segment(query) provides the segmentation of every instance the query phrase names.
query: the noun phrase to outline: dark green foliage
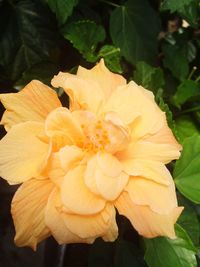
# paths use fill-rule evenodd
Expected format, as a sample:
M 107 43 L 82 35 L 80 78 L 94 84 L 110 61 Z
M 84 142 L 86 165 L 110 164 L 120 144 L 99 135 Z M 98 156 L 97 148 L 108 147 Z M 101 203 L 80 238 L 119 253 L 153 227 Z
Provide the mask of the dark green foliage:
M 146 0 L 132 0 L 125 2 L 122 6 L 118 7 L 112 12 L 110 22 L 110 33 L 114 44 L 121 49 L 121 53 L 126 59 L 128 61 L 133 64 L 143 60 L 147 62 L 154 63 L 156 59 L 157 47 L 157 39 L 160 28 L 160 24 L 159 19 L 155 11 L 154 11 Z

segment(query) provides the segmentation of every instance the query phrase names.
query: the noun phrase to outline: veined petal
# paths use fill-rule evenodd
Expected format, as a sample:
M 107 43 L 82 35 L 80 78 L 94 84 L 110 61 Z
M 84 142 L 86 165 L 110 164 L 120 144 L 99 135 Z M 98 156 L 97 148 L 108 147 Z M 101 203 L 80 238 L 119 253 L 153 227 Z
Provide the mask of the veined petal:
M 104 209 L 100 212 L 96 214 L 90 215 L 85 215 L 72 214 L 62 213 L 62 217 L 65 223 L 65 224 L 70 231 L 76 235 L 82 238 L 88 238 L 105 236 L 108 231 L 113 223 L 113 220 L 115 220 L 115 209 L 112 204 L 107 203 Z
M 30 178 L 39 176 L 42 170 L 46 165 L 50 150 L 50 146 L 46 143 L 42 141 L 45 137 L 43 124 L 38 122 L 25 122 L 13 126 L 7 134 L 1 139 L 0 144 L 0 175 L 9 182 L 13 184 L 23 182 L 29 180 Z
M 166 236 L 170 238 L 176 238 L 174 229 L 174 225 L 177 219 L 180 215 L 184 207 L 177 207 L 172 210 L 169 214 L 162 215 L 152 211 L 148 206 L 143 206 L 134 204 L 131 200 L 127 192 L 123 192 L 120 196 L 115 203 L 115 205 L 120 214 L 128 218 L 134 227 L 138 232 L 141 235 L 148 238 L 151 238 L 159 236 Z
M 93 243 L 95 239 L 96 238 L 84 238 L 86 239 L 81 238 L 70 231 L 66 226 L 61 215 L 60 211 L 59 211 L 62 206 L 62 204 L 60 200 L 60 191 L 56 188 L 50 195 L 46 209 L 45 216 L 45 221 L 53 236 L 59 244 L 78 243 Z
M 52 139 L 53 143 L 56 139 L 56 145 L 57 149 L 66 145 L 70 145 L 79 143 L 84 137 L 82 130 L 79 124 L 78 123 L 73 117 L 70 111 L 66 108 L 58 108 L 50 113 L 46 120 L 45 127 L 45 131 L 48 136 L 54 138 Z
M 169 179 L 171 179 L 171 177 L 170 173 L 164 164 L 164 163 L 156 161 L 139 159 L 129 159 L 125 160 L 122 160 L 121 162 L 123 166 L 123 170 L 129 175 L 134 176 L 141 176 L 144 178 L 149 179 L 157 183 L 159 183 L 165 185 L 169 185 Z
M 134 142 L 130 143 L 126 150 L 117 153 L 117 157 L 118 157 L 120 161 L 131 159 L 149 160 L 161 162 L 166 164 L 175 159 L 177 159 L 180 157 L 180 153 L 178 149 L 172 145 L 170 144 L 158 144 L 145 141 L 137 141 L 139 142 Z
M 7 131 L 14 125 L 22 122 L 29 121 L 36 121 L 43 122 L 49 113 L 56 108 L 61 106 L 61 104 L 54 90 L 53 90 L 39 81 L 33 80 L 22 90 L 20 92 L 16 93 L 0 94 L 0 100 L 6 109 L 6 110 L 2 118 L 1 122 L 5 127 Z
M 170 185 L 168 186 L 159 184 L 154 182 L 150 180 L 145 179 L 141 177 L 134 177 L 130 178 L 128 183 L 125 189 L 129 194 L 129 196 L 133 202 L 133 203 L 138 205 L 149 206 L 151 209 L 153 211 L 160 214 L 169 214 L 171 210 L 173 210 L 176 206 L 177 208 L 177 202 L 175 188 L 174 183 L 172 177 L 170 180 Z
M 16 233 L 15 239 L 15 243 L 19 246 L 28 246 L 32 247 L 32 249 L 36 250 L 37 243 L 38 243 L 50 235 L 49 229 L 47 227 L 45 223 L 45 208 L 50 194 L 54 186 L 48 179 L 43 180 L 31 179 L 20 186 L 14 196 L 12 202 L 11 211 L 14 222 Z
M 92 193 L 86 186 L 84 182 L 84 176 L 85 166 L 78 166 L 68 172 L 64 179 L 61 189 L 61 196 L 63 204 L 73 212 L 80 214 L 84 214 L 88 215 L 92 214 L 97 213 L 104 209 L 105 205 L 105 200 L 102 198 Z
M 59 154 L 59 156 L 62 168 L 66 171 L 68 171 L 80 162 L 84 156 L 84 154 L 82 150 L 79 147 L 75 146 L 71 145 L 73 146 L 66 146 L 60 149 Z
M 123 77 L 123 76 L 110 72 L 105 65 L 103 59 L 101 59 L 99 63 L 96 66 L 89 70 L 79 66 L 77 74 L 77 76 L 85 80 L 90 80 L 94 82 L 97 82 L 103 91 L 106 98 L 108 98 L 111 94 L 118 86 L 127 84 L 126 83 L 126 81 Z
M 59 74 L 53 78 L 51 83 L 55 87 L 62 87 L 67 94 L 69 95 L 70 99 L 70 110 L 81 109 L 92 111 L 92 112 L 97 113 L 99 109 L 103 103 L 104 99 L 104 96 L 100 86 L 95 82 L 91 80 L 89 81 L 82 79 L 75 75 L 67 73 L 59 72 Z

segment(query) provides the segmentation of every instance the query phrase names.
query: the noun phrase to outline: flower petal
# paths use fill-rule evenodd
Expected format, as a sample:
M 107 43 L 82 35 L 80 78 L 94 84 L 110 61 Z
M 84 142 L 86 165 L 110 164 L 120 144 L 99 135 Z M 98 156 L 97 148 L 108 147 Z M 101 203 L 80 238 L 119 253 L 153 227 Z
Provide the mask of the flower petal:
M 141 176 L 144 178 L 149 179 L 157 183 L 159 183 L 165 185 L 169 185 L 169 179 L 171 176 L 168 170 L 164 164 L 157 161 L 146 160 L 136 159 L 127 159 L 129 160 L 125 160 L 121 161 L 122 165 L 123 165 L 123 169 L 128 175 L 135 176 Z
M 85 80 L 75 75 L 67 73 L 59 72 L 59 74 L 52 79 L 52 85 L 57 88 L 58 87 L 62 87 L 67 94 L 69 95 L 70 99 L 70 110 L 82 109 L 90 111 L 97 113 L 102 104 L 104 100 L 104 96 L 100 86 L 95 82 L 90 80 L 90 81 Z
M 50 196 L 48 202 L 46 209 L 45 216 L 45 221 L 53 236 L 59 244 L 78 243 L 93 243 L 95 239 L 96 238 L 87 238 L 83 239 L 73 233 L 67 228 L 59 211 L 62 206 L 62 204 L 60 200 L 60 193 L 58 189 L 55 189 Z
M 169 214 L 162 215 L 152 211 L 148 206 L 143 206 L 134 204 L 129 197 L 128 193 L 125 192 L 116 200 L 115 205 L 121 215 L 123 215 L 128 218 L 134 227 L 138 232 L 141 235 L 148 238 L 151 238 L 159 236 L 166 236 L 170 238 L 176 238 L 174 229 L 174 225 L 177 219 L 180 215 L 183 209 L 182 207 L 177 207 L 172 210 Z
M 49 156 L 50 149 L 49 145 L 43 142 L 44 133 L 43 124 L 38 122 L 25 122 L 13 126 L 9 132 L 7 133 L 5 137 L 1 139 L 0 144 L 0 175 L 9 182 L 13 184 L 16 183 L 20 183 L 30 179 L 30 178 L 39 176 L 46 163 Z
M 53 137 L 53 142 L 57 141 L 56 142 L 56 146 L 57 150 L 61 147 L 65 146 L 66 145 L 76 144 L 80 142 L 84 137 L 81 127 L 73 117 L 70 111 L 66 108 L 58 108 L 50 113 L 46 120 L 45 127 L 46 134 L 50 137 Z
M 145 141 L 139 141 L 137 142 L 133 142 L 129 144 L 126 150 L 117 153 L 117 157 L 118 157 L 120 161 L 131 159 L 148 160 L 161 162 L 166 164 L 175 159 L 177 159 L 180 157 L 180 153 L 178 149 L 172 145 L 170 144 L 158 144 Z
M 107 102 L 104 109 L 105 112 L 116 112 L 124 122 L 124 123 L 128 124 L 132 123 L 137 117 L 137 127 L 134 128 L 134 136 L 140 137 L 150 132 L 157 130 L 158 126 L 160 129 L 160 125 L 156 125 L 157 121 L 159 117 L 162 112 L 158 107 L 155 102 L 146 95 L 146 90 L 132 81 L 125 86 L 121 86 L 116 89 L 110 97 Z
M 97 162 L 99 167 L 105 175 L 109 176 L 114 177 L 118 176 L 122 171 L 122 165 L 118 159 L 114 156 L 109 153 L 103 152 L 99 152 L 97 155 Z
M 79 66 L 77 74 L 77 76 L 85 80 L 90 80 L 94 82 L 97 82 L 103 91 L 106 98 L 108 98 L 111 94 L 118 86 L 127 84 L 126 83 L 126 81 L 123 77 L 123 76 L 110 72 L 105 65 L 103 59 L 101 59 L 99 63 L 94 67 L 90 70 L 84 68 L 80 66 Z
M 100 212 L 96 214 L 90 215 L 85 215 L 72 214 L 62 213 L 62 217 L 65 223 L 65 224 L 70 231 L 76 235 L 77 235 L 82 238 L 88 238 L 105 236 L 109 230 L 115 219 L 115 208 L 110 204 L 108 202 L 104 209 Z
M 0 94 L 0 100 L 6 109 L 6 110 L 2 118 L 1 122 L 5 127 L 7 131 L 14 125 L 22 122 L 29 121 L 36 121 L 43 122 L 48 114 L 49 113 L 56 108 L 61 106 L 61 104 L 54 90 L 53 90 L 39 81 L 33 80 L 22 90 L 18 93 Z
M 152 209 L 151 210 L 157 213 L 162 214 L 166 214 L 170 213 L 170 211 L 176 207 L 177 207 L 177 202 L 175 188 L 174 183 L 172 177 L 168 179 L 170 179 L 170 185 L 168 186 L 159 184 L 154 182 L 150 180 L 145 179 L 141 177 L 133 177 L 129 179 L 129 182 L 124 190 L 128 192 L 131 199 L 134 203 L 134 204 L 148 206 Z
M 49 195 L 53 188 L 53 184 L 48 180 L 43 180 L 31 179 L 20 186 L 14 196 L 12 202 L 11 211 L 14 222 L 16 232 L 15 241 L 18 246 L 29 246 L 36 250 L 37 243 L 38 243 L 50 235 L 49 229 L 46 226 L 44 219 L 44 213 L 45 209 L 48 199 Z
M 60 149 L 59 154 L 59 156 L 62 168 L 63 168 L 63 170 L 67 171 L 74 167 L 76 164 L 80 163 L 80 162 L 84 156 L 84 154 L 82 150 L 79 147 L 75 146 L 71 145 L 73 146 L 66 146 Z
M 181 150 L 182 148 L 180 144 L 178 143 L 173 134 L 167 123 L 166 118 L 165 112 L 163 115 L 162 113 L 162 124 L 161 122 L 162 127 L 156 133 L 144 136 L 143 140 L 149 142 L 159 144 L 168 144 L 175 147 L 174 148 L 174 149 Z
M 84 180 L 86 185 L 90 190 L 92 192 L 97 195 L 100 195 L 99 191 L 96 184 L 95 174 L 96 170 L 98 167 L 97 163 L 97 159 L 96 155 L 95 155 L 88 160 L 86 169 L 84 175 Z
M 64 177 L 66 174 L 66 173 L 62 167 L 60 161 L 59 153 L 57 151 L 56 153 L 52 153 L 48 161 L 48 163 L 43 173 L 44 176 L 49 177 L 49 178 L 56 186 L 61 187 Z
M 84 176 L 85 166 L 81 166 L 76 167 L 68 172 L 64 179 L 61 189 L 61 196 L 63 204 L 73 212 L 80 214 L 86 214 L 88 215 L 96 213 L 104 209 L 105 205 L 105 200 L 89 191 L 85 184 L 83 178 Z
M 117 239 L 118 235 L 118 228 L 115 217 L 116 215 L 114 211 L 112 214 L 112 216 L 110 226 L 104 235 L 100 236 L 102 237 L 104 241 L 109 242 L 107 241 L 111 242 L 115 241 Z
M 96 184 L 99 192 L 102 196 L 103 197 L 108 200 L 111 201 L 115 200 L 120 194 L 128 182 L 129 176 L 123 172 L 119 173 L 118 176 L 114 177 L 105 175 L 101 169 L 100 168 L 96 170 L 95 175 Z
M 104 198 L 108 200 L 112 201 L 117 198 L 126 185 L 128 181 L 129 176 L 122 171 L 122 167 L 119 161 L 115 157 L 110 154 L 104 152 L 100 152 L 94 156 L 88 161 L 85 173 L 84 174 L 84 180 L 86 185 L 90 190 L 92 192 L 96 194 L 96 195 L 100 195 Z

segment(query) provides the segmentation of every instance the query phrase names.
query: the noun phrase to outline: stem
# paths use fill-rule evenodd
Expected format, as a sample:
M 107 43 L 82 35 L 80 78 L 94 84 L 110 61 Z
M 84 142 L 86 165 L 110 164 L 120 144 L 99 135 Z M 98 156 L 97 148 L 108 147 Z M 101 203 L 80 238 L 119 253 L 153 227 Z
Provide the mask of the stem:
M 187 109 L 180 113 L 182 114 L 180 115 L 184 114 L 196 111 L 200 111 L 200 106 L 196 107 L 195 107 L 188 109 Z
M 100 0 L 98 1 L 103 2 L 111 6 L 117 7 L 121 7 L 121 6 L 112 2 L 105 0 Z
M 190 80 L 197 69 L 197 68 L 198 67 L 194 66 L 191 71 L 188 77 L 188 80 Z

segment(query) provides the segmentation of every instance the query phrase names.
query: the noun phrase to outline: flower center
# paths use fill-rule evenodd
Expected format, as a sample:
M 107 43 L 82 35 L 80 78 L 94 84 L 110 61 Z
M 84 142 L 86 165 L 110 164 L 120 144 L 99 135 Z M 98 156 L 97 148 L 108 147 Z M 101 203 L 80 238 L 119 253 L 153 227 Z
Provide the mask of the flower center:
M 86 126 L 84 125 L 81 126 L 85 134 L 85 142 L 84 140 L 83 148 L 84 148 L 89 151 L 95 152 L 99 150 L 103 150 L 109 142 L 109 138 L 108 133 L 105 127 L 104 128 L 104 123 L 101 121 L 99 120 L 96 122 Z
M 105 151 L 113 153 L 120 150 L 126 145 L 127 145 L 128 137 L 127 131 L 121 127 L 117 126 L 110 122 L 103 120 L 96 120 L 98 121 L 94 121 L 87 125 L 81 125 L 82 128 L 85 136 L 85 139 L 81 147 L 87 151 L 94 152 L 94 153 L 100 150 L 105 150 Z

